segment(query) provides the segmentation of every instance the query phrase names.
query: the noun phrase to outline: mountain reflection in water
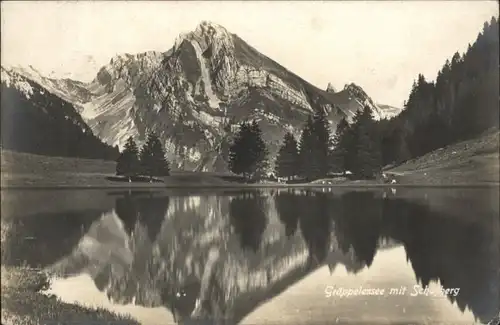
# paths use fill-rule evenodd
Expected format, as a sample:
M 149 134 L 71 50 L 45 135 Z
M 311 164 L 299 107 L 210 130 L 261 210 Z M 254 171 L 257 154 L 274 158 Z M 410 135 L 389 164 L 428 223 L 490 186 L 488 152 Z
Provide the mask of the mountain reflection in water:
M 194 319 L 212 320 L 209 324 L 327 324 L 345 320 L 369 323 L 374 320 L 390 322 L 442 322 L 453 319 L 452 323 L 488 322 L 497 314 L 500 304 L 500 277 L 498 209 L 491 200 L 491 190 L 399 190 L 397 195 L 390 191 L 363 191 L 327 192 L 307 190 L 228 191 L 196 194 L 130 193 L 102 193 L 115 201 L 114 208 L 107 211 L 59 212 L 11 218 L 6 253 L 2 255 L 3 264 L 42 267 L 59 275 L 54 281 L 51 291 L 65 300 L 92 303 L 117 311 L 127 312 L 147 324 L 188 324 Z M 325 297 L 325 286 L 344 288 L 408 288 L 405 295 L 379 296 Z M 446 297 L 411 296 L 415 285 L 432 288 L 459 288 L 459 294 Z M 78 293 L 75 286 L 86 288 L 88 295 Z

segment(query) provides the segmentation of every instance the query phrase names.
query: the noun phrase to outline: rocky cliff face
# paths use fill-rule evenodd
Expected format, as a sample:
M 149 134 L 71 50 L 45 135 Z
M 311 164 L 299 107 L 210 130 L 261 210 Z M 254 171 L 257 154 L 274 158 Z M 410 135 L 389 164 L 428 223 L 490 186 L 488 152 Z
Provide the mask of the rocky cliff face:
M 382 110 L 384 118 L 386 119 L 390 119 L 398 115 L 402 112 L 403 109 L 401 108 L 388 105 L 384 104 L 377 104 L 380 109 Z
M 276 153 L 285 131 L 289 130 L 298 133 L 308 114 L 317 109 L 325 109 L 333 126 L 343 117 L 351 118 L 357 110 L 368 104 L 372 108 L 376 119 L 382 116 L 381 110 L 364 92 L 360 87 L 349 85 L 343 91 L 336 93 L 324 91 L 315 87 L 259 52 L 220 25 L 203 21 L 194 31 L 180 35 L 168 52 L 148 52 L 135 55 L 125 54 L 114 57 L 106 66 L 102 67 L 94 80 L 87 84 L 71 81 L 45 79 L 48 89 L 71 101 L 78 109 L 95 134 L 108 144 L 122 147 L 129 136 L 133 137 L 141 144 L 148 132 L 154 131 L 161 137 L 173 166 L 182 169 L 204 171 L 224 171 L 226 167 L 227 147 L 238 122 L 244 119 L 258 119 L 272 155 Z

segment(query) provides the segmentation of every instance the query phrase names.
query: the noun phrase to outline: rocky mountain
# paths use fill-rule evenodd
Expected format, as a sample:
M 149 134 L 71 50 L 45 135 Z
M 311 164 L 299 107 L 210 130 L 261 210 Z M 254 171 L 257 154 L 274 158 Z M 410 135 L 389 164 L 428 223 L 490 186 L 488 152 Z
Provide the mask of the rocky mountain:
M 369 106 L 373 113 L 374 118 L 377 120 L 390 118 L 400 113 L 402 109 L 386 105 L 375 103 L 360 86 L 354 83 L 350 83 L 345 85 L 342 91 L 337 92 L 330 82 L 326 90 L 330 94 L 330 99 L 337 105 L 341 107 L 342 111 L 346 113 L 346 117 L 349 119 L 353 117 L 355 112 L 364 107 Z
M 383 113 L 383 117 L 386 119 L 389 119 L 394 117 L 400 114 L 402 110 L 402 108 L 392 106 L 384 104 L 377 104 L 377 105 Z
M 132 136 L 141 144 L 147 133 L 153 130 L 161 137 L 173 166 L 187 170 L 214 171 L 225 170 L 228 143 L 238 123 L 243 119 L 258 119 L 272 156 L 276 153 L 285 131 L 290 130 L 298 134 L 306 118 L 313 110 L 322 109 L 326 111 L 333 126 L 343 117 L 351 118 L 355 112 L 365 105 L 369 105 L 377 119 L 385 117 L 385 110 L 378 105 L 357 85 L 349 84 L 340 92 L 319 89 L 264 55 L 237 36 L 218 24 L 204 21 L 194 31 L 178 36 L 173 47 L 165 52 L 149 52 L 132 55 L 124 54 L 112 58 L 108 64 L 101 68 L 92 82 L 83 83 L 67 79 L 59 80 L 43 77 L 29 69 L 18 71 L 44 85 L 48 90 L 73 103 L 95 134 L 109 145 L 122 147 L 128 137 Z
M 72 104 L 56 94 L 49 92 L 45 82 L 43 86 L 36 82 L 37 78 L 29 78 L 12 70 L 1 67 L 1 105 L 2 123 L 1 142 L 2 148 L 17 151 L 53 156 L 58 156 L 105 159 L 115 159 L 119 151 L 104 143 L 94 135 L 91 129 L 85 122 Z M 73 81 L 60 81 L 56 87 L 64 84 L 71 85 Z M 76 89 L 72 89 L 76 94 Z

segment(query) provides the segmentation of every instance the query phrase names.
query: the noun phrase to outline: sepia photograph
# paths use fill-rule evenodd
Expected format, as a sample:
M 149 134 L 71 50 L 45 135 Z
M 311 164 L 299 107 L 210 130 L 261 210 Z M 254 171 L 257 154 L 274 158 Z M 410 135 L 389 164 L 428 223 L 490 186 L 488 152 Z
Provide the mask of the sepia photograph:
M 1 325 L 500 325 L 500 161 L 499 2 L 493 0 L 405 1 L 1 1 Z

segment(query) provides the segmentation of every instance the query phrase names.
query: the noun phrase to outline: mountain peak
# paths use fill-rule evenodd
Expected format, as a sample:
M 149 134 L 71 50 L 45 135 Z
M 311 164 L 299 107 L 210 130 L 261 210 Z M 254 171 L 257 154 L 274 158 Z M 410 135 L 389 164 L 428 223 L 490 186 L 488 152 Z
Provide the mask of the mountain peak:
M 43 84 L 43 80 L 44 78 L 40 72 L 35 68 L 31 65 L 25 66 L 19 65 L 4 66 L 3 68 L 8 71 L 13 72 L 24 77 L 32 80 L 38 83 Z
M 122 147 L 130 135 L 140 144 L 149 132 L 157 132 L 173 165 L 184 170 L 209 171 L 227 171 L 226 155 L 222 149 L 233 134 L 239 120 L 254 119 L 262 123 L 264 139 L 270 143 L 270 156 L 277 154 L 284 132 L 289 131 L 297 133 L 305 121 L 303 112 L 321 109 L 328 112 L 329 120 L 333 125 L 344 117 L 350 117 L 367 105 L 373 108 L 375 118 L 380 115 L 378 109 L 359 86 L 352 84 L 345 85 L 347 90 L 333 88 L 333 82 L 327 86 L 330 96 L 271 59 L 219 24 L 209 21 L 201 21 L 192 28 L 179 35 L 173 47 L 164 52 L 125 53 L 116 55 L 102 67 L 92 81 L 86 84 L 63 80 L 43 81 L 47 89 L 75 105 L 78 111 L 91 126 L 95 135 L 110 145 Z M 168 128 L 176 131 L 167 132 Z
M 225 28 L 221 25 L 211 21 L 203 20 L 197 26 L 194 32 L 198 32 L 206 35 L 219 34 L 228 33 L 227 29 Z
M 344 86 L 344 90 L 352 91 L 356 92 L 360 92 L 360 91 L 364 92 L 364 91 L 361 86 L 358 85 L 354 83 L 349 83 Z
M 175 42 L 174 48 L 177 50 L 184 40 L 192 41 L 190 42 L 196 41 L 202 49 L 203 51 L 207 48 L 211 46 L 217 49 L 224 48 L 233 48 L 232 35 L 226 28 L 216 23 L 210 21 L 204 20 L 199 23 L 193 31 L 187 33 L 183 33 L 178 36 Z
M 330 93 L 335 93 L 337 92 L 335 88 L 332 83 L 328 83 L 326 91 Z
M 349 83 L 344 86 L 344 90 L 348 92 L 350 95 L 358 98 L 364 101 L 368 99 L 371 103 L 371 100 L 362 87 L 354 83 Z
M 114 65 L 120 65 L 126 62 L 131 61 L 142 60 L 153 59 L 157 57 L 162 55 L 162 53 L 157 51 L 146 51 L 148 52 L 136 53 L 138 54 L 121 53 L 117 54 L 110 59 L 109 64 Z

